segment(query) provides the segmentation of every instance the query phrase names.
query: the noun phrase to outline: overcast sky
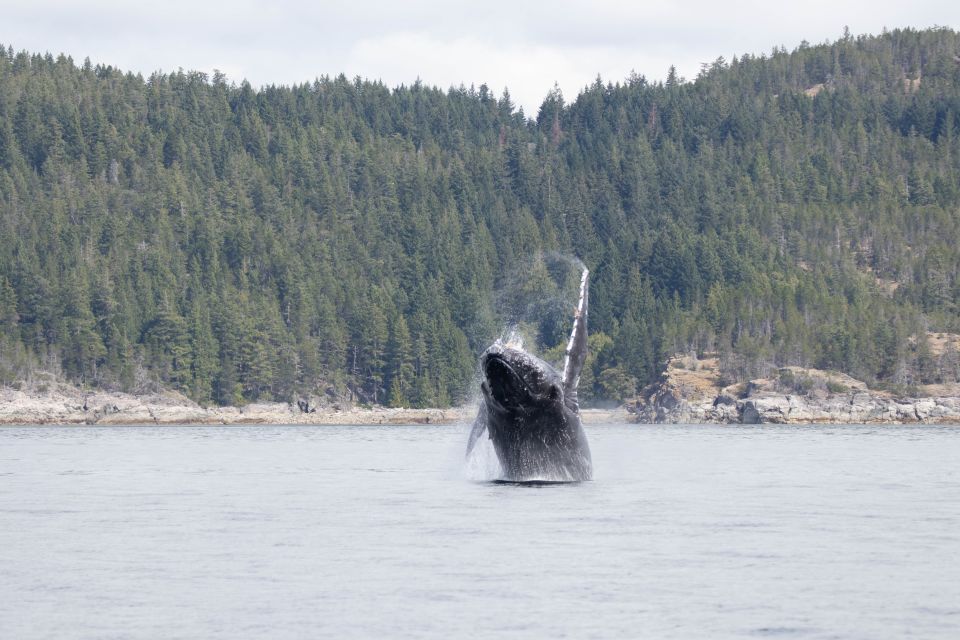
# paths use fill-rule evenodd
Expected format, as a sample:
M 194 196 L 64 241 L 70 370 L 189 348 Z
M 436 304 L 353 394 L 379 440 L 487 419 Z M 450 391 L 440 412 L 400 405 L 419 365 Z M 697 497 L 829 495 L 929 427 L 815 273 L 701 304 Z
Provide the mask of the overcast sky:
M 249 80 L 253 85 L 298 83 L 337 73 L 383 80 L 389 87 L 420 80 L 441 87 L 487 83 L 498 95 L 507 86 L 515 102 L 532 116 L 555 81 L 570 100 L 599 74 L 606 80 L 623 80 L 632 70 L 651 79 L 663 79 L 671 63 L 687 78 L 695 77 L 702 63 L 745 53 L 760 54 L 782 45 L 791 50 L 804 39 L 812 43 L 838 39 L 847 24 L 853 34 L 878 33 L 884 28 L 946 26 L 960 29 L 960 0 L 808 0 L 804 2 L 715 1 L 647 2 L 536 0 L 532 2 L 489 0 L 458 4 L 441 0 L 400 1 L 354 0 L 349 2 L 232 0 L 228 1 L 172 0 L 153 2 L 110 0 L 0 0 L 0 43 L 33 52 L 68 53 L 79 64 L 84 58 L 138 72 L 220 69 L 233 81 Z

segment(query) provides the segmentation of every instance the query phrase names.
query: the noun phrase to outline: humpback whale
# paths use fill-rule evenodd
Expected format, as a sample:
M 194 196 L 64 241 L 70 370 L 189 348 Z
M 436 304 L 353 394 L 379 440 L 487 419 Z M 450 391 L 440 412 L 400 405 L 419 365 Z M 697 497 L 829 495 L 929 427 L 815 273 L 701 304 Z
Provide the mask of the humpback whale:
M 592 479 L 592 463 L 589 446 L 581 422 L 577 391 L 580 375 L 587 353 L 588 270 L 584 268 L 581 280 L 578 304 L 574 314 L 574 325 L 566 348 L 563 373 L 558 372 L 549 364 L 522 349 L 496 342 L 483 353 L 480 362 L 483 377 L 480 408 L 469 437 L 467 448 L 468 457 L 481 436 L 486 433 L 492 443 L 504 475 L 503 480 L 514 482 L 541 481 L 583 481 Z

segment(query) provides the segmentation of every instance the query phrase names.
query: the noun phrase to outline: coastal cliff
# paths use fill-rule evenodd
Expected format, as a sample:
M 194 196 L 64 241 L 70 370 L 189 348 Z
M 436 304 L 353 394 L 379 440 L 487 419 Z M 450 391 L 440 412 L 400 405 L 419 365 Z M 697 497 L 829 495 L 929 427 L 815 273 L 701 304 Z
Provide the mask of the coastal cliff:
M 840 373 L 797 367 L 782 367 L 772 377 L 723 386 L 717 357 L 676 356 L 671 358 L 660 380 L 644 389 L 639 398 L 627 407 L 638 423 L 825 424 L 891 424 L 920 423 L 931 424 L 960 423 L 960 385 L 930 385 L 918 388 L 917 396 L 900 396 L 884 390 L 870 390 L 864 382 Z

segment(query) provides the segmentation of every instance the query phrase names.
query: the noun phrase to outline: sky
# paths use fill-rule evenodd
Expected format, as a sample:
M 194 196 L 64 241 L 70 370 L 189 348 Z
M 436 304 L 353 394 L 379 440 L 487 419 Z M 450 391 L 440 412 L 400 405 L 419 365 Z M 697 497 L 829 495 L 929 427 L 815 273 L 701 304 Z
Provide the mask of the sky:
M 703 63 L 745 54 L 761 55 L 781 46 L 792 49 L 805 40 L 812 44 L 840 38 L 846 25 L 853 34 L 880 33 L 884 28 L 945 26 L 960 30 L 960 0 L 808 0 L 801 2 L 710 0 L 640 2 L 544 0 L 488 0 L 463 3 L 440 0 L 354 0 L 350 2 L 262 0 L 167 0 L 155 3 L 130 0 L 0 0 L 0 43 L 20 51 L 71 55 L 78 64 L 88 56 L 94 64 L 106 64 L 147 75 L 155 71 L 195 70 L 212 73 L 216 68 L 237 84 L 246 78 L 252 85 L 305 83 L 324 75 L 361 76 L 393 87 L 418 81 L 443 88 L 487 84 L 499 97 L 506 86 L 514 103 L 532 117 L 549 90 L 557 83 L 569 101 L 600 75 L 604 81 L 621 81 L 634 72 L 653 80 L 663 80 L 671 63 L 685 78 L 694 79 Z

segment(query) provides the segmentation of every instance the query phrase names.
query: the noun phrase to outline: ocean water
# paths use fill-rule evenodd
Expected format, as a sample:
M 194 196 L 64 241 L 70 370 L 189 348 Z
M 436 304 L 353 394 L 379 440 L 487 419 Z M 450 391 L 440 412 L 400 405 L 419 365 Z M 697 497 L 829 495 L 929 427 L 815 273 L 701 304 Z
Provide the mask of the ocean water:
M 423 637 L 872 638 L 960 638 L 960 427 L 612 426 L 588 427 L 597 478 L 579 485 L 518 486 L 490 483 L 490 463 L 465 468 L 461 459 L 466 427 L 0 427 L 0 638 L 259 638 Z

